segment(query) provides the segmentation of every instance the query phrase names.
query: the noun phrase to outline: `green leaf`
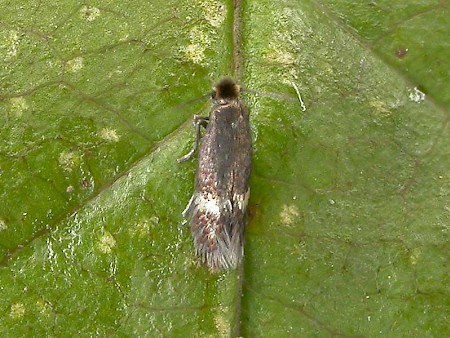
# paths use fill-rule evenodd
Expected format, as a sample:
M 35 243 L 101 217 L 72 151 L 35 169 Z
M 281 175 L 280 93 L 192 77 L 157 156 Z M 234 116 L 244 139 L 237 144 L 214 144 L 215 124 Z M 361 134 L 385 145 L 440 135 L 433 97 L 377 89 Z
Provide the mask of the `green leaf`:
M 195 257 L 189 230 L 180 215 L 192 192 L 195 162 L 179 164 L 175 160 L 188 151 L 193 141 L 192 114 L 207 114 L 208 102 L 198 98 L 207 93 L 215 80 L 232 73 L 232 2 L 176 2 L 77 4 L 0 4 L 0 76 L 0 199 L 0 336 L 227 336 L 238 331 L 244 336 L 444 336 L 448 332 L 450 188 L 447 71 L 446 62 L 450 55 L 446 37 L 429 39 L 427 31 L 445 35 L 448 6 L 438 2 L 415 2 L 407 6 L 400 1 L 365 4 L 274 1 L 243 2 L 243 85 L 259 93 L 244 96 L 251 111 L 254 148 L 250 211 L 242 272 L 210 273 Z

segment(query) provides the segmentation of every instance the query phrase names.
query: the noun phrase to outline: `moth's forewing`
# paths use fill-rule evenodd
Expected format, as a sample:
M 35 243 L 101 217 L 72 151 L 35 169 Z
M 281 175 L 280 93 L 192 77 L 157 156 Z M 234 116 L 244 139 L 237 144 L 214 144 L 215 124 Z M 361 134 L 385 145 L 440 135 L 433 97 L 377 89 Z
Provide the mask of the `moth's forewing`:
M 239 98 L 239 88 L 231 79 L 224 79 L 214 88 L 213 97 L 213 105 L 206 131 L 201 141 L 199 152 L 199 160 L 194 193 L 185 213 L 190 219 L 191 228 L 196 252 L 211 269 L 224 269 L 235 268 L 242 259 L 243 253 L 244 232 L 247 218 L 247 207 L 249 195 L 249 180 L 251 168 L 251 138 L 248 109 Z

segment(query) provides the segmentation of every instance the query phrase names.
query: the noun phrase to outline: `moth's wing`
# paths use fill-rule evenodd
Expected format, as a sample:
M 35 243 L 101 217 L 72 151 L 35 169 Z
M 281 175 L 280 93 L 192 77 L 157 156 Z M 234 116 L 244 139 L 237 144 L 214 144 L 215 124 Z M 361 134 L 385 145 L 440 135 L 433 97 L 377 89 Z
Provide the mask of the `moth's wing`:
M 247 209 L 250 192 L 249 183 L 251 168 L 251 159 L 252 153 L 251 134 L 248 116 L 248 111 L 245 105 L 240 103 L 239 107 L 241 111 L 236 128 L 241 131 L 235 135 L 236 141 L 234 142 L 235 148 L 231 150 L 234 155 L 235 166 L 233 164 L 233 172 L 230 178 L 230 187 L 229 191 L 231 203 L 231 212 L 230 227 L 229 231 L 231 239 L 230 246 L 233 260 L 239 261 L 243 254 L 243 248 L 245 228 L 247 221 Z
M 246 222 L 246 212 L 249 194 L 248 187 L 246 193 L 242 194 L 236 194 L 232 192 L 231 197 L 228 191 L 216 191 L 215 194 L 200 192 L 195 192 L 186 210 L 191 221 L 191 229 L 194 240 L 194 245 L 197 253 L 201 258 L 203 262 L 213 269 L 222 269 L 235 268 L 242 258 L 243 252 L 244 231 Z M 234 184 L 232 180 L 229 184 Z
M 237 265 L 231 257 L 230 250 L 232 241 L 230 234 L 231 210 L 228 210 L 228 205 L 220 205 L 218 197 L 206 199 L 202 193 L 196 192 L 194 195 L 193 201 L 189 210 L 191 218 L 191 229 L 194 240 L 194 244 L 197 255 L 200 256 L 203 262 L 213 269 L 225 269 L 233 267 Z
M 225 231 L 228 236 L 227 251 L 228 255 L 227 259 L 232 267 L 236 267 L 241 260 L 244 252 L 244 244 L 245 228 L 247 221 L 247 207 L 250 190 L 248 187 L 247 190 L 244 194 L 236 193 L 235 192 L 231 200 L 231 209 L 225 214 L 227 218 L 227 226 Z
M 244 242 L 245 228 L 247 221 L 247 208 L 250 191 L 249 186 L 249 182 L 251 167 L 251 138 L 248 120 L 248 112 L 245 110 L 236 122 L 236 129 L 240 132 L 234 134 L 234 138 L 233 147 L 228 150 L 230 155 L 231 163 L 228 167 L 228 172 L 223 173 L 226 178 L 222 181 L 226 183 L 227 188 L 219 190 L 222 209 L 220 224 L 223 224 L 224 228 L 222 232 L 224 238 L 223 245 L 224 243 L 223 251 L 224 259 L 230 267 L 236 267 L 242 259 Z M 247 109 L 243 105 L 240 109 Z
M 235 268 L 242 258 L 243 250 L 244 231 L 246 219 L 246 211 L 249 193 L 248 188 L 251 162 L 251 141 L 247 110 L 242 104 L 236 102 L 229 106 L 215 108 L 210 116 L 210 123 L 201 144 L 199 154 L 199 167 L 196 180 L 196 190 L 192 202 L 188 208 L 191 218 L 191 229 L 197 254 L 213 269 L 222 269 Z

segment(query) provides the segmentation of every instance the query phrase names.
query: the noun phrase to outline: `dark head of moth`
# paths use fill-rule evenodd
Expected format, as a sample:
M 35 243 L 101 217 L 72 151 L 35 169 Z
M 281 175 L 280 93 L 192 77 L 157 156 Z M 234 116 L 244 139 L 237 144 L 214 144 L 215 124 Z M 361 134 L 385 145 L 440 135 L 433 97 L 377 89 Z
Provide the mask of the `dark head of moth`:
M 213 270 L 236 268 L 242 259 L 243 253 L 244 233 L 247 217 L 247 209 L 249 194 L 249 180 L 251 168 L 251 155 L 252 151 L 248 109 L 239 98 L 240 88 L 232 79 L 224 78 L 213 88 L 212 97 L 212 108 L 209 117 L 194 116 L 194 124 L 196 132 L 195 143 L 193 149 L 178 161 L 182 162 L 192 157 L 199 143 L 198 166 L 195 181 L 195 190 L 186 208 L 183 212 L 183 216 L 189 218 L 196 253 L 201 259 L 205 263 Z M 200 127 L 207 128 L 200 141 Z

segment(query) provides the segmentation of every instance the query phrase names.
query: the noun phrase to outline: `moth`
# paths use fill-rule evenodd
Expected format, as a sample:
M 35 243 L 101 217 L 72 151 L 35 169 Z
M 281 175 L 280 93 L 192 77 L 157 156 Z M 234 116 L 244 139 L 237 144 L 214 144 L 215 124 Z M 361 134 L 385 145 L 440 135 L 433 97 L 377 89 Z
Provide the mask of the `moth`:
M 242 259 L 245 230 L 247 219 L 247 208 L 250 191 L 249 187 L 252 147 L 249 119 L 249 112 L 245 104 L 240 100 L 240 87 L 231 78 L 224 78 L 214 86 L 211 96 L 212 108 L 208 117 L 194 116 L 193 123 L 195 127 L 195 141 L 192 150 L 177 161 L 182 162 L 191 158 L 199 144 L 198 161 L 198 166 L 195 179 L 195 190 L 186 208 L 183 212 L 183 216 L 189 220 L 196 253 L 207 266 L 213 270 L 223 270 L 236 268 Z M 202 126 L 206 129 L 202 138 L 200 130 Z

